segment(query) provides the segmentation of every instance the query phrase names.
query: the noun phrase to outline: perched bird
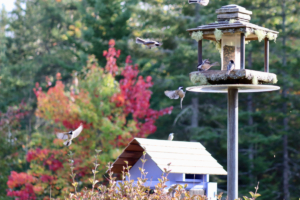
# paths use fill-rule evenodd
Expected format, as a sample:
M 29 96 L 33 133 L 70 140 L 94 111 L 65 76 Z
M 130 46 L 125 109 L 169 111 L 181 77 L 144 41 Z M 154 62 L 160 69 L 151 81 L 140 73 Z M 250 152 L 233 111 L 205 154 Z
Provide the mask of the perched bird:
M 229 64 L 227 66 L 227 73 L 225 74 L 229 75 L 232 70 L 235 69 L 235 65 L 233 60 L 230 60 Z
M 195 3 L 197 3 L 203 6 L 207 6 L 209 2 L 209 0 L 188 0 L 189 5 L 190 4 Z
M 177 90 L 171 91 L 166 91 L 164 92 L 166 96 L 167 96 L 171 99 L 178 99 L 180 96 L 181 102 L 180 100 L 181 110 L 182 108 L 182 102 L 185 96 L 185 92 L 183 91 L 183 87 L 179 87 Z
M 83 127 L 82 122 L 79 127 L 76 130 L 62 133 L 58 133 L 56 134 L 59 139 L 61 139 L 65 140 L 64 145 L 69 146 L 71 145 L 73 139 L 77 137 L 81 132 L 83 129 Z
M 153 47 L 158 47 L 162 45 L 163 44 L 156 41 L 146 40 L 145 40 L 138 37 L 136 39 L 136 43 L 138 44 L 142 44 L 146 46 L 150 49 Z
M 197 66 L 199 72 L 200 71 L 206 71 L 212 67 L 213 66 L 219 66 L 219 63 L 217 62 L 215 62 L 211 64 L 209 60 L 207 59 L 206 59 L 202 61 L 202 63 Z
M 168 140 L 172 141 L 174 137 L 174 133 L 170 133 L 168 139 Z

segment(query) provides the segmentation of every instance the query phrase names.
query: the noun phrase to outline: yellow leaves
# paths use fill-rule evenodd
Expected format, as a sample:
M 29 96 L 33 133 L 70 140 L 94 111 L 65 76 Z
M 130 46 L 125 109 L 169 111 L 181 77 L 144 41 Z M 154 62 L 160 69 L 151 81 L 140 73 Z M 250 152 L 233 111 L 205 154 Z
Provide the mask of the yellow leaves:
M 78 182 L 73 182 L 72 185 L 76 188 L 78 186 Z
M 75 36 L 74 35 L 78 38 L 80 38 L 82 34 L 80 29 L 82 26 L 81 22 L 80 21 L 76 21 L 75 24 L 76 25 L 69 25 L 69 31 L 67 31 L 67 35 L 71 36 Z

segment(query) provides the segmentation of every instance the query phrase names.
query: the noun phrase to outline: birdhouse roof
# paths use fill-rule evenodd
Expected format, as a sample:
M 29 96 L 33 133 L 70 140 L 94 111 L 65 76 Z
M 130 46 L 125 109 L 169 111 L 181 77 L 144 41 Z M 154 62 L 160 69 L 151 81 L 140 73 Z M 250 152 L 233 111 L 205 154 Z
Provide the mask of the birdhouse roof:
M 216 41 L 214 33 L 215 29 L 221 30 L 223 34 L 242 33 L 246 34 L 245 40 L 258 40 L 258 38 L 254 31 L 258 31 L 256 30 L 263 31 L 266 35 L 270 32 L 273 36 L 277 37 L 279 32 L 263 27 L 253 24 L 249 22 L 251 18 L 250 16 L 253 12 L 249 11 L 242 7 L 237 5 L 228 5 L 222 7 L 216 11 L 217 15 L 217 21 L 216 22 L 205 25 L 198 26 L 197 28 L 188 29 L 187 31 L 191 34 L 197 31 L 201 31 L 203 34 L 203 38 L 206 39 Z
M 171 163 L 170 168 L 172 173 L 199 174 L 228 175 L 227 173 L 219 163 L 211 155 L 205 148 L 205 147 L 198 142 L 190 142 L 176 141 L 162 140 L 139 138 L 134 138 L 128 145 L 117 159 L 113 164 L 112 172 L 117 173 L 121 173 L 123 169 L 126 165 L 124 161 L 128 161 L 128 165 L 133 166 L 143 155 L 144 150 L 163 172 L 164 167 L 168 169 L 168 163 Z M 147 165 L 147 162 L 144 164 Z

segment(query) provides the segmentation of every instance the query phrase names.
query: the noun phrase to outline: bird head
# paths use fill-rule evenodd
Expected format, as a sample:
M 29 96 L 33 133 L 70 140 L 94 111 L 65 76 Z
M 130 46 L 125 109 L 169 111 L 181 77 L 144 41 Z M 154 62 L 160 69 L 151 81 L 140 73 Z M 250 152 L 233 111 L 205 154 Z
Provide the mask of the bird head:
M 162 45 L 158 42 L 155 42 L 155 46 L 160 46 Z
M 174 136 L 174 133 L 170 133 L 169 136 Z
M 177 89 L 179 90 L 183 90 L 183 87 L 181 86 Z
M 229 60 L 231 61 L 229 62 L 233 64 L 235 62 L 233 60 Z

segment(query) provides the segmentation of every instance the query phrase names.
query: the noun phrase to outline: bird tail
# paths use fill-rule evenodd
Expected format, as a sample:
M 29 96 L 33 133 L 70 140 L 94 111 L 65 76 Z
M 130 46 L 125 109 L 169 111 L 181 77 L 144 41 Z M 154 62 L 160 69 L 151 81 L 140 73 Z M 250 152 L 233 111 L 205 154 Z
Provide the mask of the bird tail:
M 198 0 L 188 0 L 189 5 L 190 4 L 194 3 L 198 3 Z
M 142 39 L 138 37 L 136 39 L 136 43 L 139 44 L 144 44 L 145 41 Z
M 217 66 L 221 65 L 217 62 L 216 62 L 212 64 L 210 65 L 212 66 Z
M 63 144 L 66 146 L 70 146 L 72 143 L 72 141 L 70 140 L 66 140 Z
M 231 71 L 229 70 L 225 73 L 228 75 L 229 75 Z

